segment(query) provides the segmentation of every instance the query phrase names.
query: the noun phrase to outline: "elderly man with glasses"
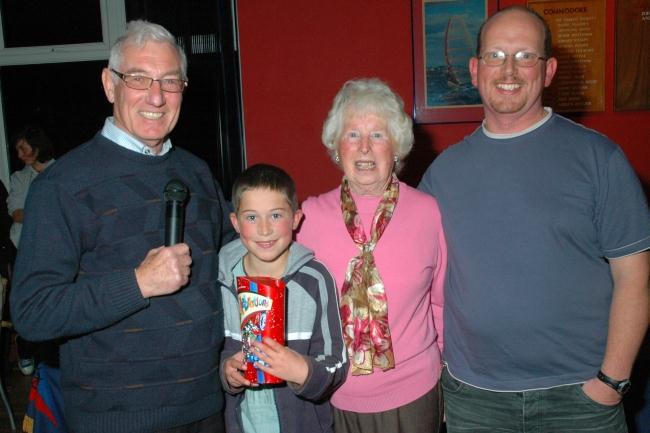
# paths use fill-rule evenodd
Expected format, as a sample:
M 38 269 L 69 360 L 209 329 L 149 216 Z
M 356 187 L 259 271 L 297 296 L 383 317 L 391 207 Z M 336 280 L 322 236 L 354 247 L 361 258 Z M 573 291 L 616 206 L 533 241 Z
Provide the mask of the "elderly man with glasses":
M 438 198 L 448 245 L 449 265 L 445 290 L 443 387 L 448 432 L 558 432 L 626 433 L 621 397 L 629 389 L 632 364 L 648 325 L 650 214 L 639 180 L 619 147 L 604 136 L 556 114 L 542 104 L 542 94 L 556 73 L 557 61 L 551 54 L 551 33 L 541 16 L 522 6 L 505 8 L 486 21 L 479 32 L 477 54 L 469 63 L 472 80 L 482 97 L 485 119 L 475 132 L 442 153 L 425 173 L 419 188 Z
M 67 423 L 75 433 L 119 433 L 138 432 L 211 433 L 223 431 L 218 356 L 223 337 L 223 320 L 220 294 L 216 288 L 217 254 L 222 244 L 234 237 L 223 196 L 206 163 L 181 148 L 173 147 L 168 137 L 178 120 L 184 90 L 188 86 L 186 57 L 172 35 L 163 27 L 143 21 L 133 21 L 112 48 L 108 66 L 101 75 L 106 97 L 113 105 L 113 114 L 94 138 L 63 156 L 34 181 L 27 201 L 21 246 L 16 263 L 11 304 L 13 321 L 19 333 L 30 340 L 61 339 L 61 381 Z M 165 187 L 172 178 L 181 182 L 189 192 L 185 205 L 184 243 L 165 246 Z

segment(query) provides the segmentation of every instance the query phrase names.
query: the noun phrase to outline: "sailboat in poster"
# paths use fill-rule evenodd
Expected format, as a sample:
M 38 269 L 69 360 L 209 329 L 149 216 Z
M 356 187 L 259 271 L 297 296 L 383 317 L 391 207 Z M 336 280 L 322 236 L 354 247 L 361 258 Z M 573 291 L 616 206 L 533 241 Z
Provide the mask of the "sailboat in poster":
M 443 64 L 433 65 L 427 71 L 427 94 L 428 106 L 466 105 L 480 104 L 480 98 L 477 91 L 472 85 L 468 66 L 469 60 L 474 54 L 474 41 L 468 29 L 464 14 L 450 14 L 447 19 L 441 43 L 439 49 L 443 50 Z

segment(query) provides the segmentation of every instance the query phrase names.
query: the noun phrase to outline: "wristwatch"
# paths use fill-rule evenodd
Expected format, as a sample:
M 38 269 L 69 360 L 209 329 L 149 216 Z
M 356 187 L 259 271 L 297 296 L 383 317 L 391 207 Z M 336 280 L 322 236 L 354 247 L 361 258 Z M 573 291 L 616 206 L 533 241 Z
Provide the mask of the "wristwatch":
M 599 370 L 597 374 L 597 378 L 602 382 L 611 387 L 621 395 L 623 395 L 630 389 L 631 383 L 630 379 L 626 379 L 618 381 L 606 375 L 601 371 Z

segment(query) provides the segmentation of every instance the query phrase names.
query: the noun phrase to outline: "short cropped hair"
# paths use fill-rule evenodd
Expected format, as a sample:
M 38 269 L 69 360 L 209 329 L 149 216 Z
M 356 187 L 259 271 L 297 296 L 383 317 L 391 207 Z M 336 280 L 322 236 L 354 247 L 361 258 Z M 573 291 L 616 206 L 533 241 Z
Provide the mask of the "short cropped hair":
M 16 146 L 20 140 L 25 140 L 37 155 L 36 160 L 39 162 L 44 163 L 50 160 L 54 157 L 54 151 L 52 142 L 46 134 L 40 127 L 33 125 L 28 125 L 14 135 L 13 142 Z
M 552 36 L 550 28 L 547 22 L 534 10 L 522 5 L 513 5 L 500 10 L 483 22 L 478 31 L 477 39 L 476 56 L 480 56 L 482 48 L 482 38 L 485 26 L 494 18 L 504 13 L 511 11 L 519 11 L 527 13 L 537 19 L 542 25 L 544 33 L 544 51 L 543 55 L 548 58 L 552 56 Z
M 239 208 L 242 197 L 245 192 L 252 189 L 267 189 L 284 194 L 294 213 L 298 210 L 298 202 L 295 184 L 291 177 L 285 171 L 278 167 L 268 164 L 256 164 L 249 167 L 240 174 L 236 179 L 232 188 L 232 202 L 235 213 L 239 212 Z
M 152 41 L 160 43 L 168 43 L 177 51 L 180 61 L 181 79 L 187 80 L 187 58 L 183 49 L 176 41 L 175 37 L 166 29 L 160 25 L 143 20 L 135 20 L 128 23 L 126 32 L 118 38 L 111 48 L 110 53 L 108 67 L 120 71 L 123 60 L 123 51 L 126 46 L 131 45 L 138 47 L 143 47 L 148 41 Z M 117 77 L 112 78 L 117 81 Z
M 332 106 L 324 123 L 321 138 L 331 157 L 336 163 L 336 157 L 346 117 L 352 114 L 373 114 L 382 118 L 386 121 L 389 133 L 394 144 L 394 150 L 397 160 L 395 169 L 398 173 L 403 165 L 404 158 L 408 155 L 412 148 L 414 140 L 412 119 L 404 112 L 404 104 L 402 98 L 391 90 L 389 86 L 378 78 L 365 78 L 347 81 L 335 96 Z

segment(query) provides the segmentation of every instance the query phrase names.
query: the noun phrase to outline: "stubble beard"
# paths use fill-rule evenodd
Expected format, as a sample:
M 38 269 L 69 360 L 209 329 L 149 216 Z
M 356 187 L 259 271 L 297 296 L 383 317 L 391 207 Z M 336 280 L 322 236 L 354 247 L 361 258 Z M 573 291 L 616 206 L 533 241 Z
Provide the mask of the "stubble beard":
M 523 91 L 527 84 L 517 78 L 514 82 L 522 86 L 516 94 L 500 94 L 496 84 L 498 82 L 503 82 L 506 80 L 498 80 L 491 84 L 494 91 L 488 99 L 488 104 L 495 113 L 504 114 L 513 114 L 518 112 L 524 108 L 527 102 L 527 96 Z

